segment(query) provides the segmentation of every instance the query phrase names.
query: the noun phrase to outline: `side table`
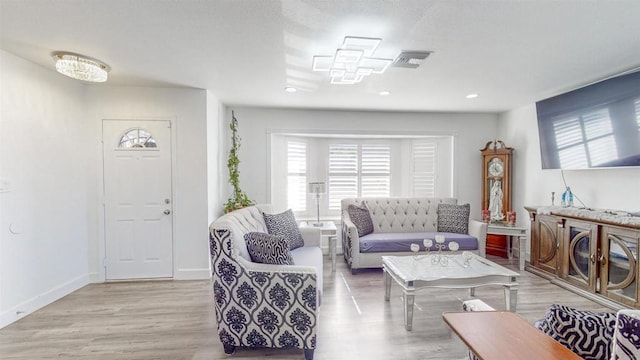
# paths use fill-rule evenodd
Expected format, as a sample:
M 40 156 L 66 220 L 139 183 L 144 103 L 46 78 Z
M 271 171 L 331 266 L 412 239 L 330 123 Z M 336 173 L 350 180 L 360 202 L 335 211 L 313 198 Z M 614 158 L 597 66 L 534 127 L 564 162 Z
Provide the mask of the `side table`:
M 319 225 L 314 222 L 308 221 L 303 221 L 298 225 L 302 228 L 307 227 L 311 227 L 319 229 L 321 234 L 322 239 L 326 237 L 328 241 L 329 253 L 332 265 L 332 273 L 336 268 L 337 238 L 337 230 L 336 226 L 334 222 L 330 221 L 321 222 Z
M 527 228 L 523 227 L 511 226 L 506 224 L 500 223 L 488 223 L 487 234 L 502 235 L 508 236 L 507 243 L 507 250 L 508 258 L 511 259 L 512 258 L 512 254 L 511 237 L 514 236 L 519 238 L 519 267 L 520 271 L 524 270 L 526 244 L 527 238 Z

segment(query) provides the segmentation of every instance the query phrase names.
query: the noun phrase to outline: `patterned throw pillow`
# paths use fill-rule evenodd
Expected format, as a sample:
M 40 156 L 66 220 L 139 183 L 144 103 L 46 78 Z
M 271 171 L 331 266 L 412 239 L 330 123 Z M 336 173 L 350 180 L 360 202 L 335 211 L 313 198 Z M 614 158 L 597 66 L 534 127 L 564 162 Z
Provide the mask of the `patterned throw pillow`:
M 640 359 L 640 319 L 637 310 L 622 309 L 617 314 L 617 319 L 612 349 L 611 360 L 626 359 Z
M 289 243 L 284 237 L 276 235 L 272 235 L 265 233 L 255 232 L 245 233 L 244 237 L 248 251 L 253 262 L 269 264 L 284 265 L 295 265 L 289 249 Z
M 369 210 L 363 201 L 361 206 L 354 205 L 352 204 L 347 206 L 347 211 L 351 220 L 356 227 L 358 232 L 358 236 L 363 236 L 372 233 L 374 230 L 373 222 L 372 221 Z
M 543 319 L 535 323 L 535 327 L 539 329 L 579 356 L 586 360 L 609 359 L 611 346 L 616 319 L 616 315 L 612 313 L 577 310 L 573 308 L 556 304 L 553 304 Z
M 437 224 L 437 232 L 447 232 L 464 234 L 468 234 L 468 228 L 470 209 L 470 204 L 458 205 L 438 203 L 437 215 L 438 219 Z
M 288 240 L 290 251 L 304 246 L 304 241 L 300 232 L 292 210 L 291 209 L 279 214 L 269 214 L 263 213 L 263 215 L 269 235 L 279 235 Z

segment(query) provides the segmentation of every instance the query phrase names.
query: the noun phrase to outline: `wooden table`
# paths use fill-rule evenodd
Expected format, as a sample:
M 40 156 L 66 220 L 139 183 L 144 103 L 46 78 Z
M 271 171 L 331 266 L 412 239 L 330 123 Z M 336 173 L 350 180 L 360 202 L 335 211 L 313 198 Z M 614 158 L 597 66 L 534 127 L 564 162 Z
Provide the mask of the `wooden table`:
M 551 360 L 555 359 L 570 360 L 581 360 L 581 358 L 559 343 L 533 326 L 520 316 L 512 312 L 498 311 L 481 312 L 443 313 L 444 320 L 467 346 L 481 360 L 498 360 L 507 359 L 530 360 Z
M 519 267 L 520 271 L 524 271 L 525 259 L 526 253 L 525 255 L 527 240 L 527 228 L 523 227 L 510 226 L 506 224 L 500 223 L 488 223 L 487 234 L 500 235 L 507 235 L 507 250 L 508 258 L 511 259 L 512 258 L 512 254 L 511 237 L 515 236 L 519 238 Z

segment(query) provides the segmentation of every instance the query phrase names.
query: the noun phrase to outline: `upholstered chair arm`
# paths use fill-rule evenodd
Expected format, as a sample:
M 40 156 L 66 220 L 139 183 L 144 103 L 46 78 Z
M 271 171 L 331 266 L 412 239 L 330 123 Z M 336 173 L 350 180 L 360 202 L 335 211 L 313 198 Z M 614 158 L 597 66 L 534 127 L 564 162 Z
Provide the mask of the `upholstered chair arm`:
M 349 265 L 353 264 L 354 258 L 352 257 L 357 256 L 359 246 L 359 237 L 358 232 L 356 227 L 353 223 L 348 216 L 343 215 L 342 220 L 342 245 L 344 257 Z
M 311 227 L 303 227 L 299 229 L 304 241 L 304 246 L 314 246 L 321 247 L 321 233 L 320 229 Z
M 479 255 L 486 258 L 486 239 L 488 224 L 474 219 L 470 219 L 468 229 L 470 235 L 476 237 L 478 240 L 478 247 Z

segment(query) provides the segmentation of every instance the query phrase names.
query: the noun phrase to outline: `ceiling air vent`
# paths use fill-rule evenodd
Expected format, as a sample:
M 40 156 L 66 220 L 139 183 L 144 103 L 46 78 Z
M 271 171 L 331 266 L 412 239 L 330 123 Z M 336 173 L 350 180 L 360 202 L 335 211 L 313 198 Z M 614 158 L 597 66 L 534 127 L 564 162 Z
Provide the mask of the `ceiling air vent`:
M 417 68 L 433 51 L 402 51 L 396 58 L 392 64 L 392 66 L 396 67 L 411 68 Z

